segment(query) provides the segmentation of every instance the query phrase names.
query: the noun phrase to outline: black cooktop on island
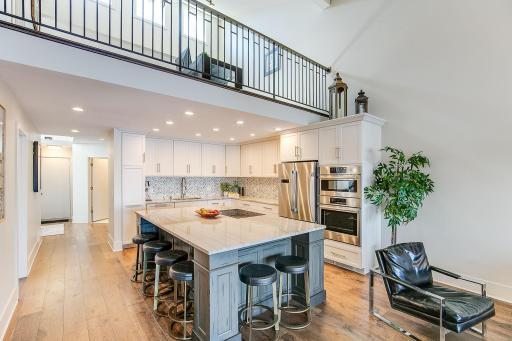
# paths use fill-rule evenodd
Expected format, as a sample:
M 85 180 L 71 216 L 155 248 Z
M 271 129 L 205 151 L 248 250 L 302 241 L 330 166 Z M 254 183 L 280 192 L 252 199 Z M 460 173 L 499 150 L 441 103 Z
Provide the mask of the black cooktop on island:
M 224 210 L 220 210 L 221 214 L 227 216 L 238 219 L 241 218 L 245 218 L 257 216 L 266 215 L 265 214 L 249 211 L 241 209 L 228 209 Z

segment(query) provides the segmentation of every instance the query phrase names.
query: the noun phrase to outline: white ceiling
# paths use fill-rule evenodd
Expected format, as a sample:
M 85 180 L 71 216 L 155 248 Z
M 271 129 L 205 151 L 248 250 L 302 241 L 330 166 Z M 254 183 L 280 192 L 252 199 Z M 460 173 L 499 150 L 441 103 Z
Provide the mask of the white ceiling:
M 275 134 L 274 128 L 293 128 L 295 124 L 262 116 L 134 89 L 12 63 L 0 61 L 0 77 L 13 91 L 22 107 L 38 130 L 43 134 L 62 135 L 70 135 L 82 141 L 96 140 L 106 137 L 113 127 L 129 131 L 144 133 L 148 136 L 227 143 L 235 143 L 262 138 Z M 80 113 L 74 112 L 71 108 L 76 106 L 82 107 L 85 111 Z M 194 116 L 185 116 L 184 111 L 194 111 Z M 242 126 L 235 123 L 239 120 L 245 121 Z M 167 120 L 174 121 L 173 125 L 166 125 Z M 72 129 L 80 130 L 80 133 L 71 133 Z M 154 132 L 152 128 L 159 128 L 160 132 Z M 212 128 L 219 128 L 219 132 L 214 132 Z M 201 132 L 200 138 L 194 135 Z

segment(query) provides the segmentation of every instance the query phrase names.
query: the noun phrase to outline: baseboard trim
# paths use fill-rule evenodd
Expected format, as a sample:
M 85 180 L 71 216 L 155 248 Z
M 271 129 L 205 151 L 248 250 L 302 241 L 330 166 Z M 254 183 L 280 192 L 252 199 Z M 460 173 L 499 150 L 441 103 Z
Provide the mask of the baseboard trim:
M 29 256 L 27 273 L 26 276 L 27 276 L 30 274 L 31 270 L 36 258 L 39 251 L 40 247 L 42 243 L 42 238 L 43 237 L 39 236 L 38 240 L 31 251 L 31 252 Z
M 123 246 L 122 242 L 118 241 L 113 241 L 112 237 L 109 235 L 108 234 L 107 242 L 110 247 L 111 248 L 113 252 L 118 252 L 123 250 Z
M 501 301 L 508 303 L 512 303 L 512 287 L 505 284 L 465 275 L 462 277 L 472 280 L 486 284 L 487 290 L 487 296 L 495 299 Z M 452 286 L 461 289 L 480 294 L 480 286 L 463 281 L 450 278 L 436 274 L 434 279 L 438 282 Z
M 60 223 L 56 224 L 46 225 L 41 225 L 40 235 L 43 236 L 61 235 L 64 234 L 64 230 L 65 228 L 64 223 Z
M 10 325 L 17 307 L 18 301 L 18 285 L 16 285 L 9 296 L 8 302 L 0 315 L 0 340 L 4 340 L 5 337 Z

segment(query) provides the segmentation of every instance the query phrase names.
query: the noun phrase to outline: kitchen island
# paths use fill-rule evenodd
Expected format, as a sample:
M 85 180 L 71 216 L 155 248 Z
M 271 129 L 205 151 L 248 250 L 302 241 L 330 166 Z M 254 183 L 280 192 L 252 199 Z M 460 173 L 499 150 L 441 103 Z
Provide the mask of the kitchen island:
M 260 215 L 238 219 L 222 215 L 212 219 L 201 218 L 195 212 L 199 207 L 178 208 L 136 211 L 139 231 L 158 230 L 162 239 L 173 239 L 178 248 L 186 249 L 194 263 L 194 335 L 200 340 L 240 340 L 238 311 L 245 303 L 245 287 L 239 280 L 238 271 L 241 266 L 250 263 L 261 263 L 273 265 L 276 257 L 280 255 L 296 255 L 304 257 L 309 260 L 311 303 L 312 307 L 325 301 L 326 294 L 324 289 L 323 268 L 324 247 L 323 242 L 324 226 L 317 224 L 278 217 L 274 214 Z M 271 304 L 271 288 L 262 287 L 255 291 L 254 303 Z M 303 277 L 290 283 L 293 291 L 303 291 Z

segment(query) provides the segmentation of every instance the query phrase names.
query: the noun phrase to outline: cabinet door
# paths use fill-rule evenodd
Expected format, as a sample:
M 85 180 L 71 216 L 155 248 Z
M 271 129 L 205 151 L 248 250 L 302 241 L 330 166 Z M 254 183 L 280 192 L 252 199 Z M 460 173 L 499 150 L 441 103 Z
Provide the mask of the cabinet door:
M 277 165 L 279 162 L 279 140 L 273 140 L 271 141 L 264 142 L 261 144 L 262 152 L 262 171 L 261 175 L 264 177 L 277 177 Z
M 214 159 L 213 166 L 214 176 L 218 177 L 222 177 L 226 175 L 226 162 L 225 145 L 215 145 L 214 152 Z
M 241 176 L 244 177 L 249 177 L 251 176 L 250 171 L 250 166 L 249 162 L 250 158 L 250 154 L 251 150 L 250 145 L 242 145 L 241 148 Z
M 188 175 L 191 176 L 201 176 L 202 169 L 201 164 L 202 166 L 202 152 L 201 143 L 192 142 L 188 142 L 188 158 L 189 170 Z
M 123 166 L 122 171 L 122 191 L 123 205 L 142 205 L 145 203 L 144 172 L 144 168 L 141 166 Z
M 173 171 L 173 140 L 157 140 L 157 168 L 159 176 L 173 176 L 174 172 Z
M 214 172 L 213 173 L 214 155 L 214 146 L 209 144 L 202 144 L 202 176 L 213 176 Z
M 342 163 L 361 163 L 361 150 L 360 143 L 361 135 L 360 133 L 361 127 L 360 123 L 355 125 L 347 125 L 341 126 L 341 153 L 340 158 Z
M 290 134 L 285 134 L 280 136 L 280 158 L 281 162 L 294 161 L 298 160 L 297 159 L 298 133 L 292 133 Z
M 220 176 L 224 176 L 225 172 L 225 145 L 220 145 L 202 144 L 202 176 L 212 176 L 216 177 Z
M 157 144 L 159 140 L 146 138 L 145 143 L 145 157 L 144 170 L 145 176 L 155 176 L 159 175 L 158 172 L 158 160 Z
M 341 146 L 340 139 L 341 133 L 339 133 L 340 130 L 338 126 L 330 126 L 330 127 L 319 128 L 319 164 L 322 165 L 336 164 L 339 163 L 340 147 Z
M 299 132 L 298 138 L 299 144 L 298 143 L 299 149 L 299 160 L 318 160 L 318 129 L 313 129 L 315 130 L 311 130 Z
M 180 141 L 174 141 L 174 153 L 173 162 L 174 176 L 185 176 L 189 175 L 188 172 L 189 168 L 188 157 L 188 142 Z
M 123 133 L 122 138 L 122 165 L 138 166 L 143 167 L 144 165 L 145 140 L 145 136 L 136 134 L 127 133 Z
M 262 175 L 262 144 L 260 143 L 249 144 L 249 175 L 252 177 L 261 177 Z
M 225 169 L 227 177 L 238 177 L 242 174 L 240 173 L 241 163 L 241 150 L 239 145 L 227 145 L 225 151 L 226 165 Z

